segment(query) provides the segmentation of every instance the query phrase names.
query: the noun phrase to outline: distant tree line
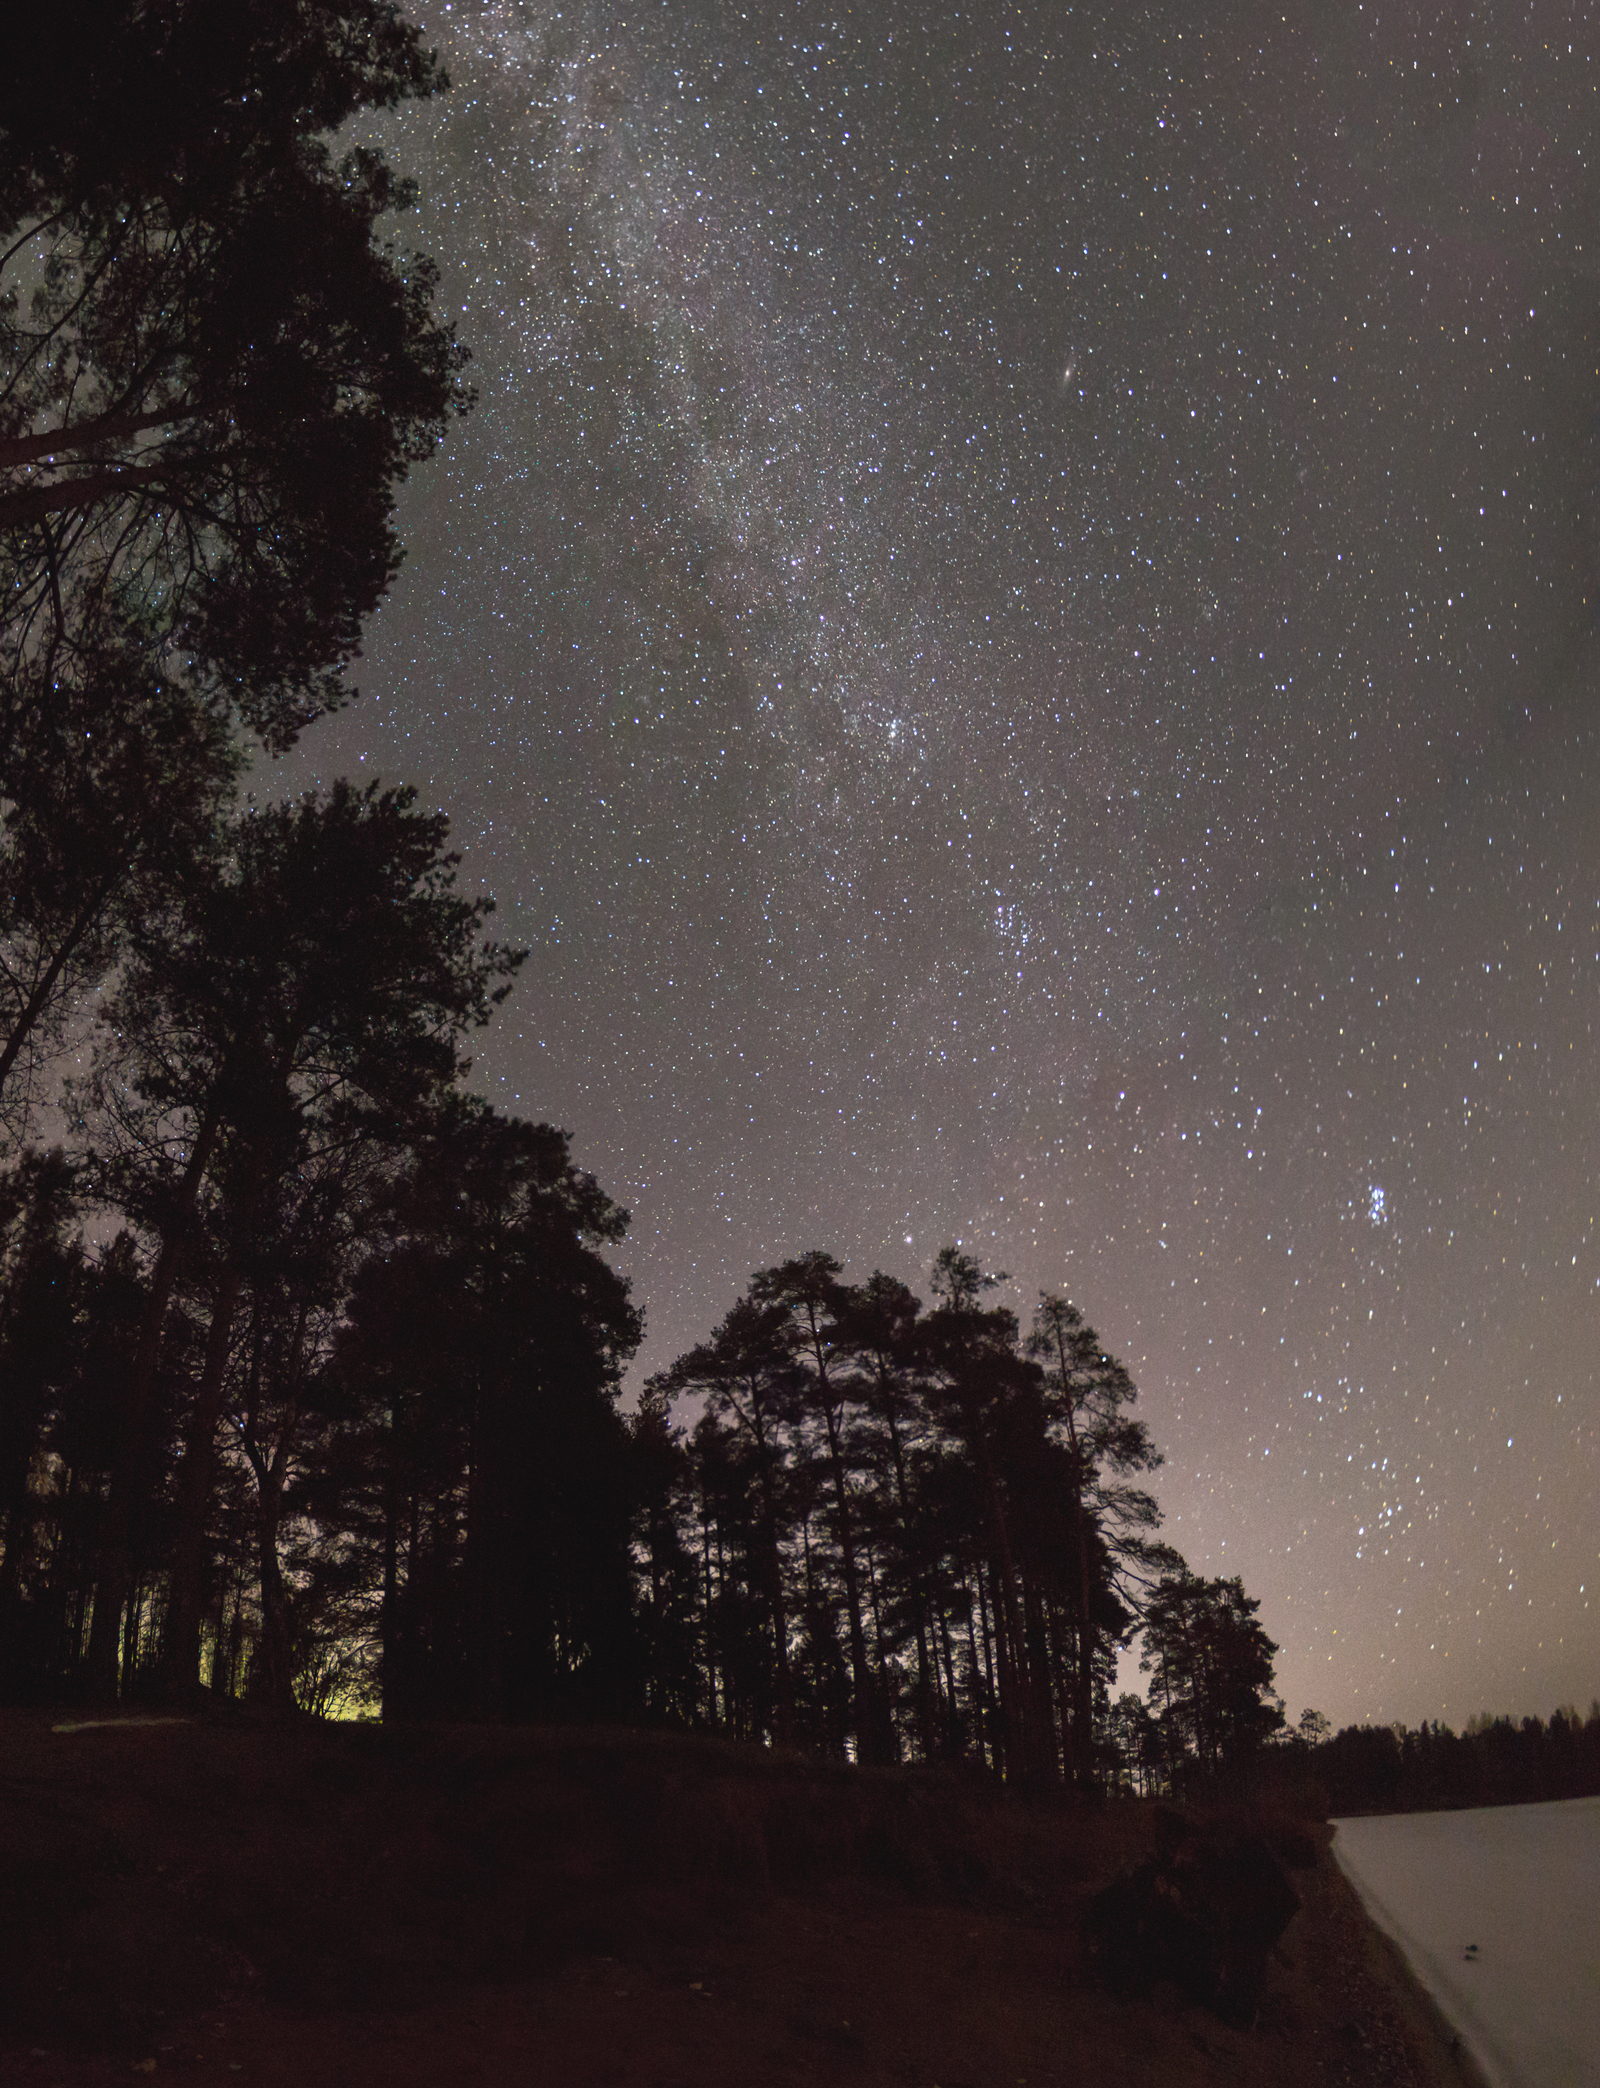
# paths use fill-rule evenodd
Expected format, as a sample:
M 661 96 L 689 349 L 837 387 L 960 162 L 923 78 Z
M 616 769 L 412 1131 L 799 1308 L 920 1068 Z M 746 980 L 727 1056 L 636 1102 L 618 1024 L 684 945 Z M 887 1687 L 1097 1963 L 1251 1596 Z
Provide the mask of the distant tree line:
M 1600 1796 L 1600 1701 L 1596 1701 L 1584 1716 L 1573 1705 L 1555 1710 L 1549 1719 L 1475 1716 L 1459 1734 L 1435 1720 L 1410 1729 L 1403 1725 L 1346 1727 L 1310 1749 L 1310 1765 L 1324 1789 L 1332 1815 L 1462 1808 Z
M 308 1710 L 370 1706 L 387 1718 L 593 1716 L 669 1720 L 869 1761 L 967 1760 L 1014 1779 L 1165 1783 L 1257 1749 L 1278 1727 L 1270 1644 L 1239 1582 L 1198 1579 L 1161 1540 L 1144 1477 L 1158 1465 L 1126 1373 L 1068 1301 L 1043 1298 L 1026 1335 L 959 1248 L 937 1262 L 931 1306 L 885 1275 L 856 1284 L 820 1249 L 760 1273 L 723 1322 L 622 1411 L 621 1383 L 643 1322 L 607 1255 L 628 1222 L 552 1128 L 499 1114 L 467 1090 L 468 1045 L 509 991 L 524 956 L 489 937 L 490 901 L 460 893 L 444 817 L 375 784 L 260 805 L 241 794 L 253 751 L 280 751 L 346 696 L 362 625 L 396 572 L 395 489 L 469 401 L 463 349 L 433 307 L 436 267 L 387 236 L 414 194 L 376 152 L 330 144 L 350 119 L 446 84 L 392 0 L 61 0 L 12 24 L 0 88 L 0 1694 L 8 1700 L 191 1701 L 198 1692 Z M 1109 1703 L 1119 1655 L 1142 1628 L 1152 1700 Z

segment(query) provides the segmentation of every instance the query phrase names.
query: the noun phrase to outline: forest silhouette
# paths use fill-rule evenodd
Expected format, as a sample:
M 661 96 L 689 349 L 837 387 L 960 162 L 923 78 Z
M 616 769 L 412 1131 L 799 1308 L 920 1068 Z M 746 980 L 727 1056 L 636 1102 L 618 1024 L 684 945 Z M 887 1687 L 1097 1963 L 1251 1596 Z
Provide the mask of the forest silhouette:
M 980 1761 L 1011 1779 L 1097 1781 L 1116 1752 L 1108 1695 L 1120 1652 L 1143 1621 L 1161 1703 L 1133 1736 L 1144 1776 L 1167 1757 L 1214 1763 L 1272 1731 L 1271 1648 L 1239 1584 L 1197 1581 L 1157 1536 L 1158 1508 L 1137 1482 L 1158 1464 L 1125 1372 L 1066 1300 L 1044 1299 L 1027 1338 L 958 1248 L 939 1258 L 931 1308 L 882 1274 L 857 1285 L 820 1249 L 761 1273 L 721 1324 L 623 1411 L 621 1386 L 643 1319 L 606 1255 L 628 1222 L 551 1127 L 502 1116 L 470 1092 L 468 1050 L 524 959 L 488 937 L 491 902 L 459 895 L 445 821 L 401 789 L 334 787 L 265 808 L 241 796 L 252 741 L 278 752 L 343 699 L 362 624 L 396 572 L 395 489 L 470 400 L 463 347 L 432 306 L 437 267 L 379 232 L 415 195 L 376 152 L 329 142 L 352 115 L 438 92 L 444 74 L 388 0 L 129 10 L 102 0 L 20 24 L 0 95 L 4 304 L 0 308 L 0 768 L 5 866 L 0 938 L 0 1689 L 8 1699 L 175 1705 L 207 1700 L 418 1717 L 649 1719 L 814 1748 L 844 1759 Z
M 469 1088 L 470 1043 L 511 990 L 526 954 L 491 939 L 492 902 L 459 893 L 446 820 L 402 789 L 346 784 L 267 806 L 243 795 L 252 749 L 282 751 L 343 700 L 362 625 L 396 573 L 395 490 L 470 401 L 465 349 L 433 306 L 436 264 L 393 243 L 381 224 L 416 199 L 379 153 L 330 143 L 350 117 L 442 90 L 443 71 L 389 0 L 267 0 L 144 11 L 102 0 L 15 23 L 0 92 L 0 1275 L 0 1696 L 10 1703 L 221 1704 L 414 1720 L 620 1720 L 703 1729 L 860 1763 L 966 1763 L 1018 1785 L 1162 1791 L 1238 1768 L 1275 1742 L 1316 1758 L 1339 1792 L 1500 1789 L 1489 1743 L 1372 1739 L 1285 1729 L 1268 1638 L 1240 1581 L 1199 1578 L 1164 1540 L 1147 1478 L 1160 1464 L 1128 1374 L 1069 1300 L 1043 1296 L 1027 1328 L 988 1295 L 1000 1279 L 956 1245 L 938 1256 L 927 1301 L 882 1272 L 854 1281 L 823 1247 L 764 1269 L 706 1338 L 623 1402 L 642 1309 L 607 1258 L 629 1222 L 554 1128 L 498 1113 Z M 1554 1720 L 1537 1747 L 1590 1761 L 1594 1728 Z M 1120 1658 L 1141 1633 L 1149 1696 L 1115 1695 Z

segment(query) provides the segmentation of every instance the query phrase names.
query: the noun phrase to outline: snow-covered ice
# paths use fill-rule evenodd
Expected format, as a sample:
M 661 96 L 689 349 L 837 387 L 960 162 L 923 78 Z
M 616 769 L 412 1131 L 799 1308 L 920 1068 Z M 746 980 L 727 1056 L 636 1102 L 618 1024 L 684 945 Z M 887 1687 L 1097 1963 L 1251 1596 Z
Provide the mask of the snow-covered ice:
M 1334 1852 L 1374 1920 L 1391 1937 L 1472 2051 L 1494 2088 L 1600 2088 L 1600 1797 L 1564 1802 L 1462 1811 L 1346 1819 L 1337 1822 Z

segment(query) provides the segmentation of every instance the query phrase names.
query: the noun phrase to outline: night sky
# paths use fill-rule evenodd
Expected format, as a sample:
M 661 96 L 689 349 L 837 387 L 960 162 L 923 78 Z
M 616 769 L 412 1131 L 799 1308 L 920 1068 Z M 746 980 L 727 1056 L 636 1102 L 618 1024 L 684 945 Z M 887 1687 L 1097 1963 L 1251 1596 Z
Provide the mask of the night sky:
M 917 1283 L 950 1239 L 1004 1271 L 1024 1319 L 1042 1286 L 1069 1294 L 1135 1372 L 1170 1536 L 1198 1572 L 1241 1574 L 1274 1640 L 1286 1702 L 1347 1721 L 1541 1711 L 1600 1692 L 1600 1140 L 1594 1059 L 1600 1004 L 1600 44 L 1586 0 L 1227 6 L 1207 29 L 1186 5 L 515 4 L 430 0 L 419 14 L 456 80 L 451 96 L 371 129 L 424 191 L 402 236 L 440 257 L 443 300 L 473 348 L 480 404 L 403 496 L 406 567 L 369 637 L 357 705 L 314 731 L 272 786 L 345 772 L 417 782 L 532 955 L 474 1075 L 502 1106 L 568 1126 L 577 1156 L 635 1216 L 627 1252 L 655 1368 L 709 1330 L 755 1269 L 814 1245 Z

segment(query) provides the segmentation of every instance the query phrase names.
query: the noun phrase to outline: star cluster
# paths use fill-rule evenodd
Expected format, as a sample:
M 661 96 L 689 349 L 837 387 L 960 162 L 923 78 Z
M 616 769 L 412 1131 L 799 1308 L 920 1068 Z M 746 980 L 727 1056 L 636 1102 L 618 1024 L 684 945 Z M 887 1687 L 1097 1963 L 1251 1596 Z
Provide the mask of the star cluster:
M 1547 1709 L 1599 1689 L 1595 1035 L 1600 993 L 1596 602 L 1600 602 L 1600 61 L 1575 0 L 1460 0 L 1452 8 L 1236 6 L 1207 26 L 1184 6 L 630 5 L 424 0 L 455 89 L 373 133 L 421 183 L 421 211 L 396 229 L 442 261 L 442 296 L 474 350 L 479 407 L 405 494 L 406 567 L 367 645 L 362 700 L 304 742 L 292 779 L 340 770 L 414 779 L 451 810 L 457 839 L 531 963 L 477 1067 L 497 1101 L 568 1125 L 581 1158 L 635 1214 L 626 1260 L 649 1318 L 648 1366 L 702 1335 L 755 1268 L 814 1244 L 918 1282 L 947 1239 L 1007 1270 L 1024 1315 L 1041 1286 L 1069 1293 L 1136 1372 L 1171 1536 L 1198 1570 L 1242 1574 L 1276 1640 L 1284 1695 L 1344 1720 Z

